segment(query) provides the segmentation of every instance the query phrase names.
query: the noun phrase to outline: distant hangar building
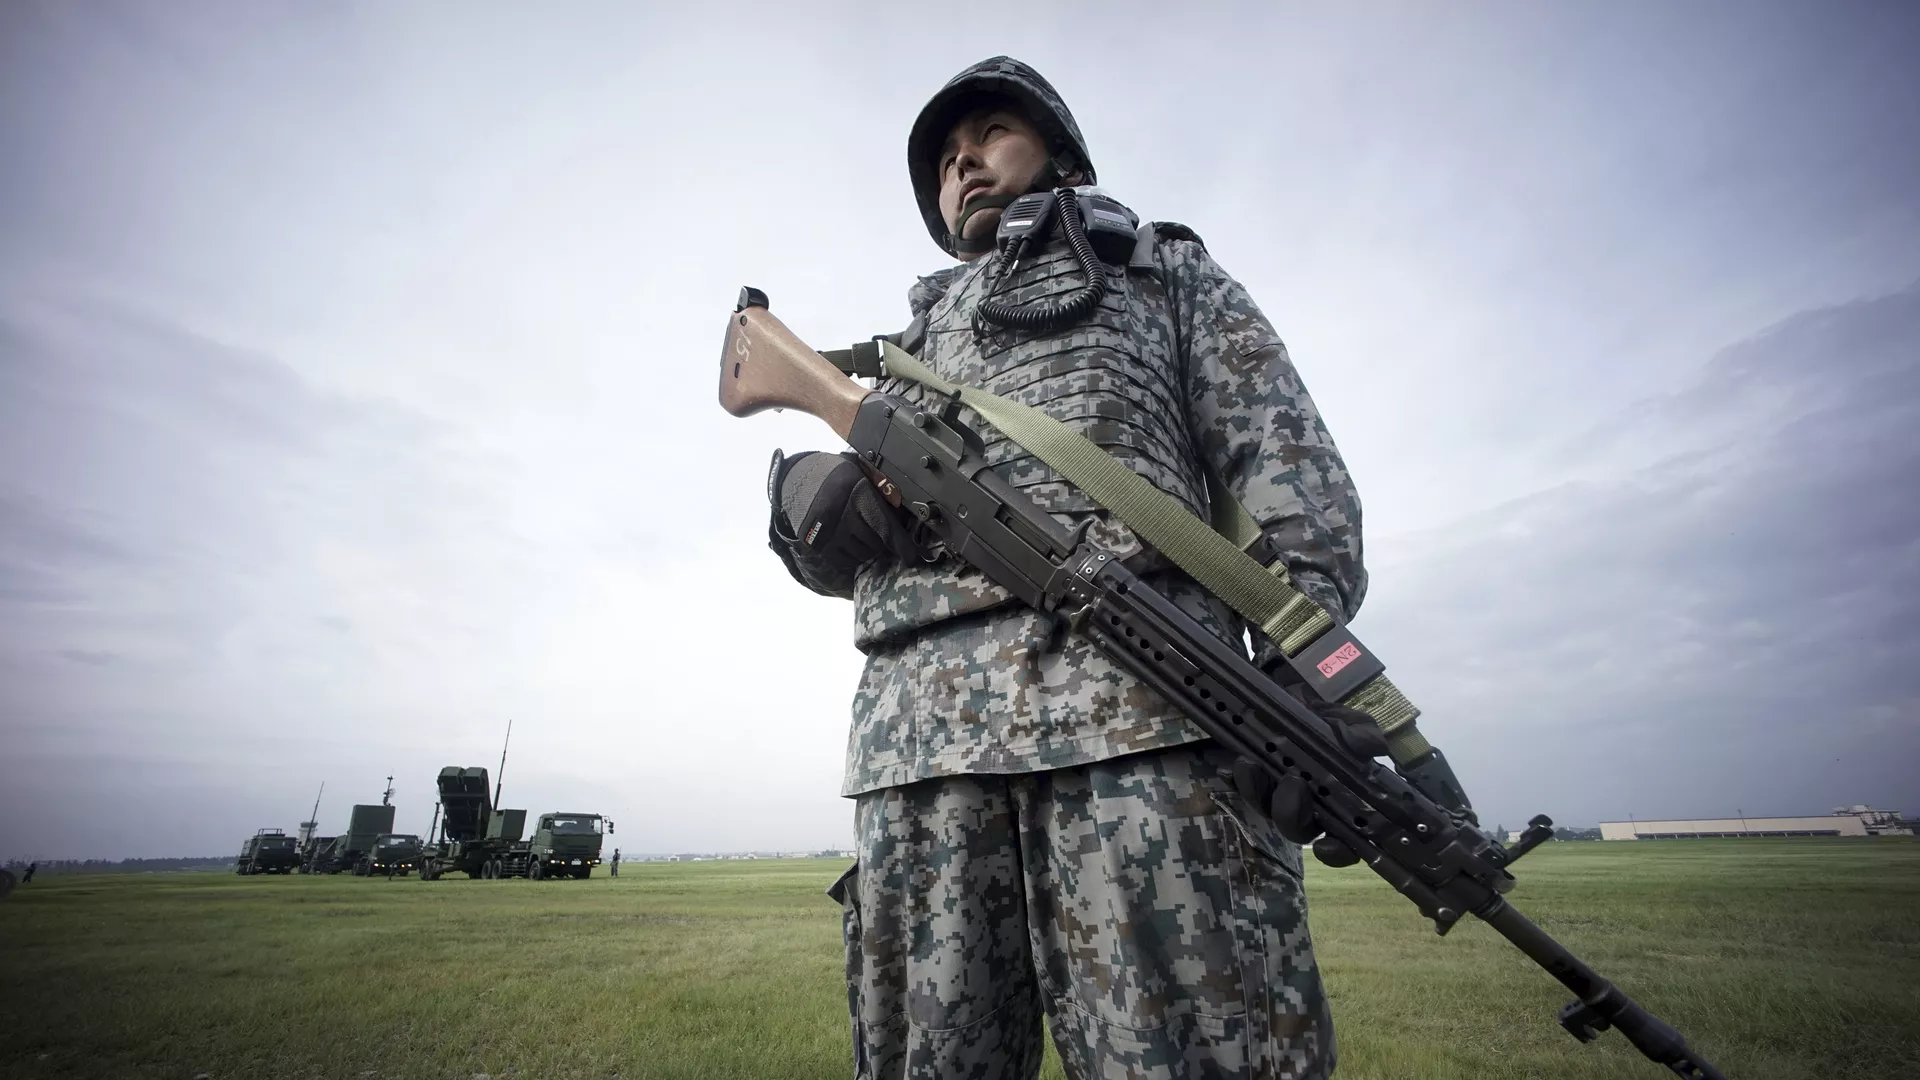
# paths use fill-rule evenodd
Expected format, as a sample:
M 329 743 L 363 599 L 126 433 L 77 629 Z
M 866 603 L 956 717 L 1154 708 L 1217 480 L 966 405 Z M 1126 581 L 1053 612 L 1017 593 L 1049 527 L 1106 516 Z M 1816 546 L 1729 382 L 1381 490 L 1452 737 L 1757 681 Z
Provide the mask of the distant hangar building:
M 1860 836 L 1912 833 L 1912 827 L 1897 814 L 1860 805 L 1835 809 L 1831 815 L 1800 817 L 1747 817 L 1689 820 L 1637 820 L 1602 822 L 1600 826 L 1602 840 L 1786 836 Z
M 1751 818 L 1601 822 L 1602 840 L 1619 840 L 1762 836 L 1867 836 L 1865 825 L 1857 816 Z

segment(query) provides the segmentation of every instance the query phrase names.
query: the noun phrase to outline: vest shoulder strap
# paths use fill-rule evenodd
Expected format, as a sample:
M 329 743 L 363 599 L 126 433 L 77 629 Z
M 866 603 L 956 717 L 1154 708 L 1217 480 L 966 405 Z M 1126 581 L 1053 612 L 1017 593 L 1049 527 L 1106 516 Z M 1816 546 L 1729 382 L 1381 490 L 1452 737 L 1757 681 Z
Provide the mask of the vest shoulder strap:
M 1204 242 L 1193 230 L 1179 223 L 1167 222 L 1147 222 L 1140 225 L 1136 232 L 1136 243 L 1127 264 L 1129 270 L 1157 272 L 1153 254 L 1156 242 L 1166 240 L 1181 240 L 1194 242 L 1205 248 Z

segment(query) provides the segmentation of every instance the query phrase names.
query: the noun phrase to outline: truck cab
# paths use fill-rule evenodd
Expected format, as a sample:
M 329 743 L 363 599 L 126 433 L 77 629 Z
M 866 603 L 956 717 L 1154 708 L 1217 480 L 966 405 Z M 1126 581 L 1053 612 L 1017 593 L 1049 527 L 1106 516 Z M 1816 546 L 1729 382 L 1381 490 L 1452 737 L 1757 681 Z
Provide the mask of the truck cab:
M 367 874 L 384 874 L 389 877 L 397 875 L 403 876 L 420 867 L 423 856 L 423 846 L 419 837 L 412 834 L 383 833 L 377 836 L 371 849 L 365 857 Z
M 528 876 L 536 879 L 554 877 L 588 878 L 594 865 L 600 864 L 602 838 L 607 823 L 597 814 L 556 812 L 539 816 L 532 838 Z

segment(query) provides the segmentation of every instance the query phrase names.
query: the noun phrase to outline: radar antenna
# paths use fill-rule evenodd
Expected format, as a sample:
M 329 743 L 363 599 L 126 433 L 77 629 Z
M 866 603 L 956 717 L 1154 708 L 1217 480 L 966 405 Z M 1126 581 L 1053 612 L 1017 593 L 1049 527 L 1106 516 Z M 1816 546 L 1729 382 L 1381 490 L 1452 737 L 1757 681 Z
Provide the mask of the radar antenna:
M 510 718 L 508 723 L 499 767 L 496 773 L 496 785 L 492 805 L 497 809 L 500 805 L 501 788 L 504 776 L 504 766 L 510 742 L 512 722 Z
M 298 844 L 303 851 L 309 846 L 316 834 L 318 817 L 317 813 L 325 785 L 323 781 L 317 794 L 309 820 L 300 823 L 298 834 Z

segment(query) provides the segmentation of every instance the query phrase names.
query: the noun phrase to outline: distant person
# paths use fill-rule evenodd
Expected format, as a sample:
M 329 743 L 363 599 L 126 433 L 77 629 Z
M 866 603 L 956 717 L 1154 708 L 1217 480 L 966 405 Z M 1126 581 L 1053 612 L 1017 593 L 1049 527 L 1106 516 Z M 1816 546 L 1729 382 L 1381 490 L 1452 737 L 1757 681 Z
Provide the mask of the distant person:
M 30 864 L 25 871 L 22 880 L 22 884 L 31 883 L 37 869 L 37 861 Z
M 620 858 L 620 851 L 617 847 L 613 852 L 610 864 L 610 877 L 617 877 L 619 868 Z

